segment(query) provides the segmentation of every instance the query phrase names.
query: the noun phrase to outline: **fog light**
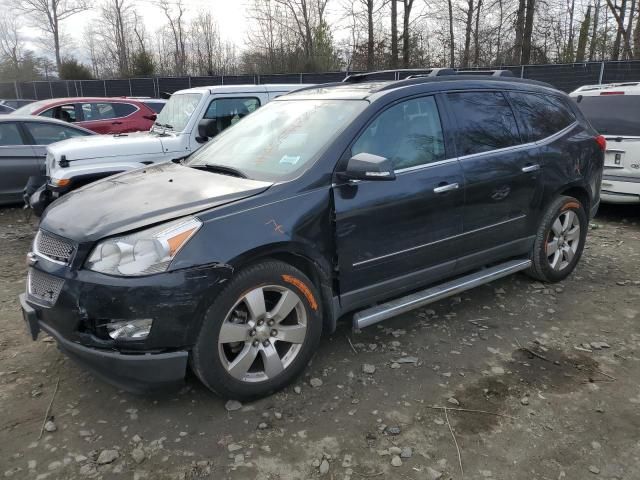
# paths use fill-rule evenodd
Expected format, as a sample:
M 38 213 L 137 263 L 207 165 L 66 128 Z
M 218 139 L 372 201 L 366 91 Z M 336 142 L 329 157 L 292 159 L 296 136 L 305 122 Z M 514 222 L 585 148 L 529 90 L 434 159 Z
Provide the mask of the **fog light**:
M 110 337 L 115 340 L 140 340 L 144 339 L 149 335 L 153 320 L 151 319 L 140 319 L 138 320 L 132 320 L 115 322 L 107 324 L 106 325 L 107 330 Z

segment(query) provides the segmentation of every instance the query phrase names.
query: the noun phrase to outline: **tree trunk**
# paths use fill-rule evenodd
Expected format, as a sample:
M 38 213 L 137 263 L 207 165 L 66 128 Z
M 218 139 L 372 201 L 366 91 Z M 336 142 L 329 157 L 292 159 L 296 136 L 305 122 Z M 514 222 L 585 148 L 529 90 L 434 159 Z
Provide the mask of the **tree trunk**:
M 452 0 L 448 0 L 449 20 L 449 26 L 450 46 L 449 50 L 450 64 L 450 68 L 455 68 L 455 43 L 454 28 L 453 11 Z
M 626 31 L 627 39 L 630 35 L 633 30 L 633 24 L 634 12 L 636 5 L 636 0 L 631 0 L 631 5 L 629 11 L 628 21 Z M 633 59 L 633 53 L 631 50 L 631 46 L 628 40 L 625 44 L 625 59 Z
M 367 17 L 368 31 L 367 54 L 367 70 L 371 72 L 374 68 L 374 31 L 373 16 L 374 0 L 367 0 Z
M 60 50 L 59 28 L 59 24 L 57 16 L 54 11 L 53 20 L 53 35 L 56 66 L 59 75 L 61 68 L 62 64 Z
M 622 11 L 618 15 L 617 8 L 614 3 L 610 0 L 606 0 L 610 10 L 613 15 L 617 25 L 617 34 L 620 34 L 624 42 L 624 52 L 630 52 L 631 50 L 630 41 L 631 43 L 630 34 L 631 32 L 625 30 L 624 23 L 624 10 L 620 10 Z M 614 42 L 614 50 L 612 56 L 614 60 L 619 60 L 619 55 L 620 45 L 616 37 L 617 46 Z M 623 5 L 626 6 L 626 0 L 623 0 Z
M 616 16 L 616 6 L 612 7 L 614 11 L 612 12 L 616 18 L 617 26 L 616 36 L 613 47 L 612 56 L 612 60 L 619 60 L 620 56 L 620 49 L 621 41 L 623 37 L 624 33 L 624 23 L 626 7 L 626 0 L 622 0 L 622 3 L 620 9 L 620 13 Z
M 535 0 L 526 0 L 526 9 L 522 43 L 522 49 L 521 64 L 527 64 L 531 63 L 531 52 L 533 29 L 535 10 Z
M 637 7 L 638 12 L 634 34 L 634 59 L 640 60 L 640 2 L 638 2 L 638 9 Z
M 593 35 L 592 33 L 589 49 L 589 60 L 592 61 L 594 60 L 596 52 L 596 43 L 598 35 L 598 28 L 600 12 L 600 0 L 597 0 L 595 7 L 593 25 Z
M 496 63 L 499 64 L 503 64 L 502 57 L 502 53 L 501 49 L 502 45 L 502 31 L 504 16 L 503 0 L 498 0 L 500 14 L 499 15 L 499 20 L 497 34 L 497 40 Z
M 397 0 L 391 0 L 391 54 L 390 69 L 397 69 L 398 65 L 398 42 L 397 19 Z
M 519 0 L 517 13 L 516 17 L 515 32 L 515 38 L 512 56 L 513 64 L 520 64 L 521 60 L 522 48 L 524 31 L 525 15 L 525 11 L 526 5 L 525 0 Z
M 479 42 L 479 37 L 480 17 L 482 5 L 482 0 L 478 0 L 478 3 L 476 11 L 476 15 L 474 37 L 474 66 L 479 66 L 480 51 Z
M 574 49 L 574 27 L 573 29 L 574 22 L 575 0 L 571 0 L 569 12 L 569 30 L 568 41 L 566 50 L 565 55 L 565 62 L 573 62 L 575 52 Z
M 411 10 L 413 5 L 414 0 L 404 0 L 403 31 L 403 68 L 409 68 L 410 58 L 410 34 L 409 27 Z
M 587 39 L 591 22 L 591 5 L 589 5 L 581 26 L 579 34 L 577 50 L 576 55 L 576 62 L 583 62 L 585 58 Z
M 466 12 L 465 28 L 464 47 L 462 60 L 461 65 L 462 68 L 466 68 L 469 66 L 470 52 L 470 46 L 472 30 L 473 22 L 474 0 L 467 0 L 467 8 Z

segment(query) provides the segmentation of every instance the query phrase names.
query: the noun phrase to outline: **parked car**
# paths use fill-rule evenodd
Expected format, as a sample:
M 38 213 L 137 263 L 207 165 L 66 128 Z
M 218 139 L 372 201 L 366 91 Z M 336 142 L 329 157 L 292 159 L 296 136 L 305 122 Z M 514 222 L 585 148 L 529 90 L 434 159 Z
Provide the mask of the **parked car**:
M 4 115 L 9 114 L 14 112 L 14 109 L 6 105 L 0 104 L 0 115 Z
M 206 386 L 223 396 L 242 400 L 266 395 L 287 385 L 305 369 L 323 334 L 333 332 L 340 317 L 353 312 L 353 326 L 360 329 L 403 312 L 521 270 L 547 283 L 563 280 L 573 271 L 583 251 L 590 217 L 597 210 L 605 144 L 567 95 L 538 82 L 496 77 L 447 75 L 388 82 L 367 81 L 367 76 L 351 77 L 349 82 L 305 89 L 277 98 L 182 161 L 168 162 L 107 178 L 61 198 L 44 213 L 31 253 L 27 292 L 20 298 L 24 316 L 35 339 L 41 330 L 51 335 L 66 354 L 118 385 L 135 390 L 177 382 L 184 377 L 189 358 L 194 371 Z
M 89 130 L 54 119 L 26 116 L 9 115 L 0 117 L 0 204 L 14 203 L 23 201 L 23 191 L 30 177 L 41 177 L 44 182 L 46 146 L 54 142 L 70 138 L 81 137 L 93 135 Z
M 209 139 L 274 98 L 304 86 L 299 84 L 284 85 L 249 85 L 201 87 L 175 92 L 159 115 L 151 131 L 132 135 L 103 136 L 64 142 L 49 150 L 47 166 L 48 185 L 32 197 L 30 205 L 38 216 L 50 202 L 74 189 L 104 177 L 150 164 L 184 157 L 204 145 Z
M 578 89 L 570 94 L 594 128 L 607 138 L 607 149 L 605 153 L 605 162 L 601 196 L 603 202 L 612 203 L 640 203 L 640 82 L 585 86 Z
M 3 99 L 5 100 L 0 100 L 0 105 L 4 105 L 9 107 L 15 110 L 16 109 L 33 102 L 35 102 L 35 100 L 29 99 Z
M 15 114 L 24 115 L 35 115 L 59 119 L 70 123 L 74 123 L 100 134 L 120 134 L 139 131 L 147 131 L 152 127 L 157 115 L 155 111 L 143 101 L 125 98 L 93 97 L 77 97 L 75 98 L 61 98 L 37 101 L 24 106 L 16 110 Z

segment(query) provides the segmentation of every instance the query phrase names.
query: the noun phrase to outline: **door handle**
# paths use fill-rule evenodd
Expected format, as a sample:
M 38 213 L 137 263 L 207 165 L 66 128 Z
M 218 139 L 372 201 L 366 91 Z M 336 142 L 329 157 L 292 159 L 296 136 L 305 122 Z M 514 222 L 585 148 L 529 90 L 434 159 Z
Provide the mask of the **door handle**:
M 434 194 L 435 193 L 442 193 L 453 190 L 460 188 L 458 183 L 450 183 L 452 184 L 447 184 L 439 186 L 433 189 Z
M 533 165 L 528 165 L 522 168 L 522 172 L 527 173 L 536 171 L 540 170 L 540 166 L 539 164 L 535 164 Z

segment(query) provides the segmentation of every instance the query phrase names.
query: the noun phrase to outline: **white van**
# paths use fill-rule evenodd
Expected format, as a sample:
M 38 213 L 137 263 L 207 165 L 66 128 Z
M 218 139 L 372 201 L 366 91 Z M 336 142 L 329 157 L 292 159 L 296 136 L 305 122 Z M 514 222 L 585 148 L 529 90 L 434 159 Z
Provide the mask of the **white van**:
M 640 82 L 628 82 L 624 83 L 584 86 L 579 88 L 570 94 L 595 129 L 607 139 L 607 146 L 601 192 L 601 201 L 609 203 L 640 203 Z
M 48 147 L 46 162 L 46 183 L 30 196 L 28 202 L 38 216 L 49 203 L 65 193 L 107 176 L 152 164 L 182 158 L 197 150 L 210 139 L 242 118 L 277 97 L 297 89 L 309 86 L 308 84 L 272 84 L 260 85 L 216 86 L 192 88 L 175 92 L 158 115 L 151 131 L 123 134 L 90 136 L 91 141 L 64 140 Z

